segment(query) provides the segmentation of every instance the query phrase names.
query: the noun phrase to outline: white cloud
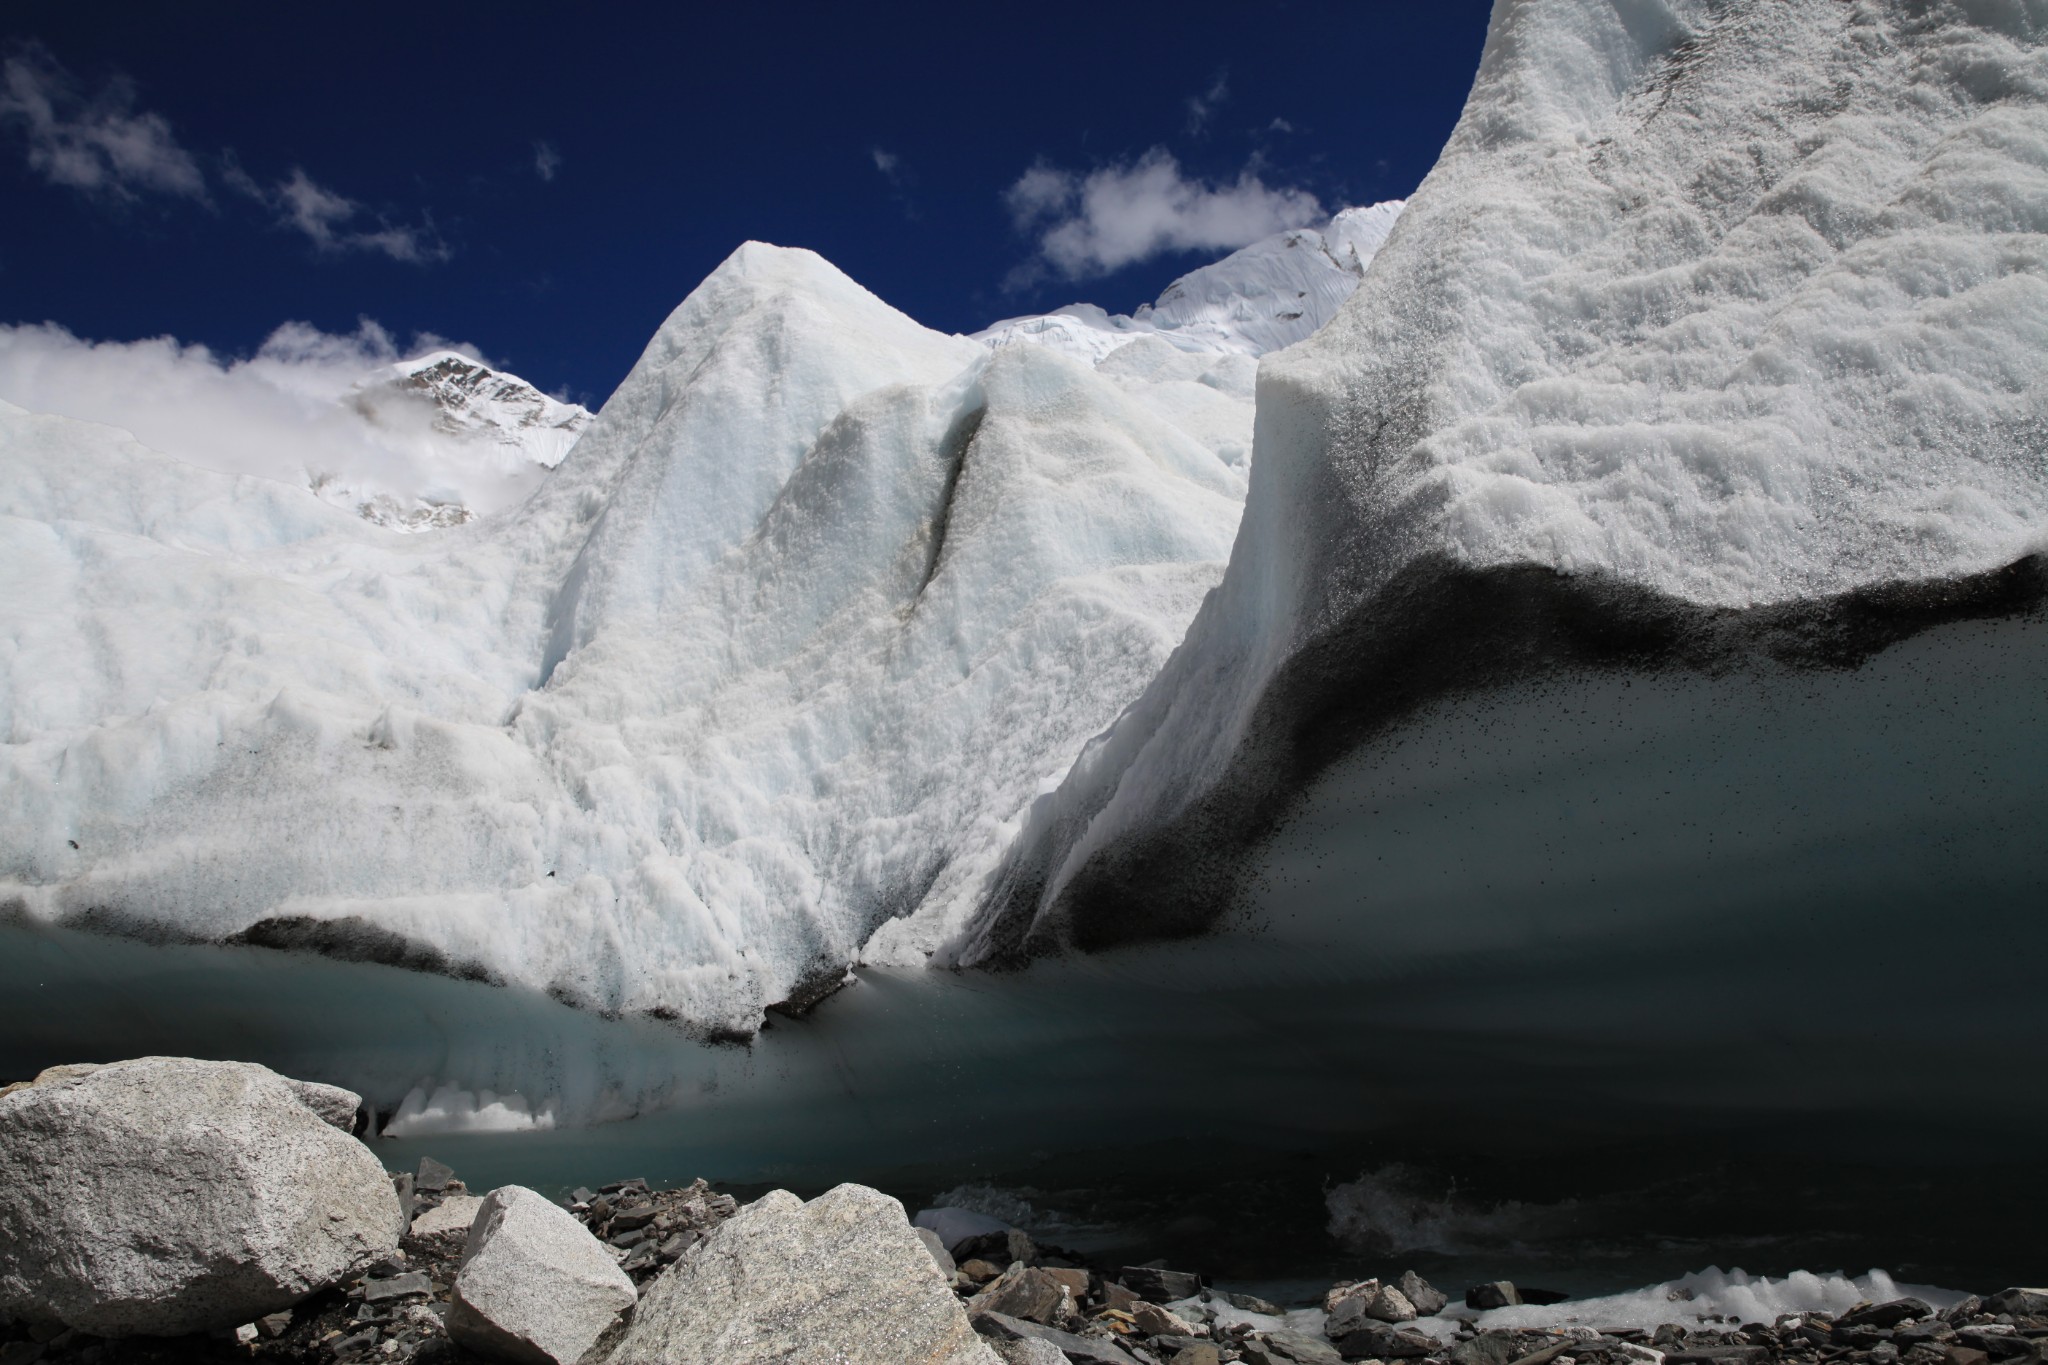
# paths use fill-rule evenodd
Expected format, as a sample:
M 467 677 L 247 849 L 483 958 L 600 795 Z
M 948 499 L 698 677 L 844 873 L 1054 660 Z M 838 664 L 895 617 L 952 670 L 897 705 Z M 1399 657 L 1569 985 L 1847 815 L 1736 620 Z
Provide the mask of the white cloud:
M 56 325 L 0 326 L 0 398 L 27 408 L 121 427 L 155 450 L 203 467 L 369 497 L 388 494 L 404 506 L 414 500 L 463 501 L 477 511 L 496 510 L 526 495 L 541 476 L 538 467 L 484 444 L 456 442 L 434 428 L 435 408 L 405 392 L 373 385 L 388 365 L 435 351 L 454 350 L 488 364 L 474 347 L 422 333 L 402 347 L 385 328 L 365 318 L 352 333 L 329 333 L 299 321 L 280 326 L 251 357 L 236 359 L 167 337 L 125 342 L 89 342 Z
M 1187 117 L 1187 131 L 1192 135 L 1202 132 L 1216 110 L 1228 97 L 1227 72 L 1220 72 L 1203 94 L 1189 97 L 1186 101 Z
M 877 170 L 893 182 L 897 177 L 901 162 L 899 155 L 878 147 L 871 147 L 870 156 Z
M 207 200 L 206 182 L 196 159 L 178 141 L 166 119 L 156 113 L 135 111 L 135 87 L 125 79 L 115 79 L 90 96 L 42 46 L 31 44 L 0 64 L 0 120 L 26 135 L 29 165 L 53 183 L 122 200 L 148 193 Z
M 280 223 L 301 232 L 317 249 L 327 252 L 369 251 L 414 264 L 444 260 L 451 254 L 432 229 L 431 220 L 419 227 L 393 225 L 380 220 L 376 227 L 352 226 L 365 212 L 360 204 L 313 181 L 301 168 L 295 167 L 287 178 L 267 192 L 252 182 L 239 186 L 274 207 Z
M 1004 194 L 1017 230 L 1037 233 L 1037 260 L 1071 280 L 1100 276 L 1168 252 L 1232 250 L 1279 231 L 1315 222 L 1325 215 L 1316 196 L 1299 188 L 1268 186 L 1250 166 L 1232 183 L 1213 184 L 1185 177 L 1175 157 L 1156 147 L 1134 162 L 1100 168 L 1083 176 L 1041 164 L 1031 167 Z
M 534 171 L 543 182 L 550 182 L 554 179 L 562 164 L 561 152 L 550 142 L 537 140 L 534 145 Z

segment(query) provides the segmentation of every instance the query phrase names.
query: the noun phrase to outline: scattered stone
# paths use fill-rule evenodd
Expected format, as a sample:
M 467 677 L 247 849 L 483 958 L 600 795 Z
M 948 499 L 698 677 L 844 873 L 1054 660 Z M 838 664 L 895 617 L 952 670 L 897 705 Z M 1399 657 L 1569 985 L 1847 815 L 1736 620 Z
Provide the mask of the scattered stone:
M 1407 1299 L 1419 1316 L 1433 1316 L 1441 1312 L 1448 1304 L 1448 1297 L 1411 1269 L 1403 1273 L 1398 1283 L 1399 1292 Z
M 1081 1365 L 1137 1365 L 1136 1358 L 1117 1344 L 1102 1338 L 1081 1335 L 1009 1317 L 1001 1313 L 982 1312 L 972 1315 L 972 1326 L 977 1333 L 994 1341 L 1038 1340 L 1054 1347 L 1069 1361 Z M 892 1358 L 889 1365 L 898 1365 Z
M 1511 1365 L 1545 1365 L 1565 1357 L 1565 1351 L 1579 1348 L 1583 1344 L 1577 1337 L 1569 1337 L 1564 1340 L 1522 1356 Z
M 1120 1283 L 1111 1281 L 1103 1283 L 1102 1296 L 1106 1308 L 1127 1311 L 1145 1301 L 1140 1295 Z
M 408 1230 L 419 1207 L 419 1203 L 415 1190 L 414 1176 L 410 1173 L 392 1173 L 389 1178 L 400 1207 L 401 1218 L 400 1227 L 401 1237 Z
M 1842 1329 L 1866 1328 L 1875 1329 L 1890 1329 L 1909 1319 L 1923 1319 L 1934 1315 L 1933 1307 L 1920 1300 L 1908 1297 L 1874 1305 L 1860 1304 L 1836 1318 L 1836 1327 Z
M 1221 1356 L 1217 1346 L 1207 1342 L 1193 1342 L 1178 1348 L 1168 1359 L 1168 1365 L 1221 1365 Z
M 478 1353 L 536 1365 L 574 1365 L 637 1297 L 633 1284 L 574 1217 L 529 1188 L 509 1186 L 495 1190 L 482 1201 L 453 1287 L 446 1323 L 451 1339 Z
M 1002 1268 L 981 1258 L 974 1258 L 961 1263 L 958 1268 L 960 1273 L 978 1285 L 994 1279 L 1002 1273 Z
M 1132 1319 L 1137 1329 L 1148 1336 L 1170 1335 L 1174 1336 L 1191 1337 L 1198 1334 L 1198 1329 L 1170 1310 L 1150 1303 L 1141 1303 L 1132 1310 Z
M 1050 1342 L 1034 1338 L 1002 1339 L 989 1338 L 989 1345 L 1007 1365 L 1068 1365 L 1067 1356 Z
M 1269 1316 L 1281 1316 L 1285 1311 L 1281 1306 L 1254 1295 L 1230 1292 L 1223 1292 L 1220 1296 L 1224 1301 L 1240 1311 Z
M 481 1197 L 470 1195 L 456 1195 L 445 1198 L 439 1206 L 421 1213 L 412 1223 L 410 1233 L 413 1237 L 466 1236 L 483 1202 Z
M 410 1272 L 384 1279 L 365 1278 L 362 1285 L 362 1298 L 365 1303 L 378 1303 L 408 1297 L 432 1294 L 432 1282 L 424 1272 Z
M 414 1179 L 416 1192 L 439 1193 L 446 1189 L 456 1178 L 452 1168 L 430 1157 L 423 1157 L 418 1165 Z
M 1335 1341 L 1336 1352 L 1345 1360 L 1362 1360 L 1375 1358 L 1384 1360 L 1421 1358 L 1435 1354 L 1441 1349 L 1434 1339 L 1416 1332 L 1399 1330 L 1389 1325 L 1370 1322 L 1365 1325 L 1347 1333 Z M 1495 1361 L 1461 1363 L 1461 1365 L 1496 1365 Z
M 724 1365 L 743 1360 L 830 1360 L 848 1365 L 996 1365 L 992 1350 L 982 1343 L 895 1199 L 859 1185 L 844 1184 L 805 1204 L 787 1191 L 772 1191 L 719 1226 L 692 1254 L 662 1271 L 649 1287 L 628 1327 L 605 1357 L 622 1365 L 660 1359 L 666 1365 Z
M 1504 1365 L 1522 1357 L 1522 1349 L 1516 1345 L 1516 1334 L 1495 1329 L 1462 1339 L 1450 1352 L 1451 1365 Z
M 64 1074 L 13 1088 L 0 1101 L 0 1318 L 52 1321 L 99 1336 L 166 1335 L 231 1328 L 291 1305 L 347 1275 L 352 1268 L 397 1245 L 401 1212 L 393 1189 L 368 1149 L 309 1110 L 285 1078 L 254 1064 L 144 1057 Z
M 1982 1311 L 1994 1314 L 2010 1314 L 2018 1316 L 2048 1317 L 2048 1288 L 2032 1288 L 2010 1287 L 1984 1300 Z
M 292 1313 L 288 1310 L 264 1316 L 257 1321 L 256 1325 L 264 1335 L 273 1339 L 283 1336 L 292 1324 Z
M 1412 1322 L 1419 1316 L 1417 1308 L 1400 1290 L 1390 1286 L 1382 1286 L 1365 1303 L 1363 1309 L 1365 1315 L 1379 1321 L 1390 1323 Z
M 1689 1346 L 1668 1352 L 1665 1357 L 1665 1365 L 1760 1365 L 1770 1357 L 1771 1353 L 1767 1346 L 1739 1343 L 1719 1345 Z
M 1117 1272 L 1116 1279 L 1144 1300 L 1156 1303 L 1169 1302 L 1193 1297 L 1201 1288 L 1200 1277 L 1193 1273 L 1148 1266 L 1125 1266 Z
M 966 1306 L 969 1313 L 987 1311 L 1048 1325 L 1061 1321 L 1074 1312 L 1071 1292 L 1046 1272 L 1017 1263 L 990 1282 L 970 1299 Z
M 1951 1344 L 1942 1349 L 1945 1365 L 1988 1365 L 1990 1358 L 1987 1352 L 1968 1346 Z
M 1077 1304 L 1086 1299 L 1091 1291 L 1092 1278 L 1088 1270 L 1057 1267 L 1041 1267 L 1045 1272 L 1069 1291 Z
M 1296 1365 L 1340 1365 L 1345 1357 L 1327 1341 L 1297 1332 L 1278 1329 L 1262 1333 L 1247 1342 L 1244 1348 L 1244 1358 L 1256 1365 L 1279 1365 L 1282 1361 Z
M 1524 1304 L 1524 1299 L 1513 1282 L 1503 1280 L 1474 1286 L 1466 1290 L 1464 1298 L 1466 1306 L 1475 1310 L 1483 1311 Z

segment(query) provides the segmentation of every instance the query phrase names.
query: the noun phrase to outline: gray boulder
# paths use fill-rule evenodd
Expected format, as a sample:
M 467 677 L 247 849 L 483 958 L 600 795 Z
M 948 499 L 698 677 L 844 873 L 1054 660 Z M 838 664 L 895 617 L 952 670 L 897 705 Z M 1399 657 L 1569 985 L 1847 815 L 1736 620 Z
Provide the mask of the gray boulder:
M 478 1206 L 452 1292 L 446 1323 L 451 1338 L 472 1351 L 530 1365 L 574 1365 L 637 1297 L 634 1285 L 601 1243 L 570 1213 L 530 1188 L 507 1185 L 491 1192 Z
M 346 1133 L 354 1134 L 357 1116 L 362 1104 L 361 1096 L 342 1087 L 287 1078 L 287 1083 L 302 1102 L 332 1126 Z
M 437 1237 L 466 1237 L 483 1203 L 482 1196 L 454 1195 L 448 1197 L 438 1206 L 418 1214 L 409 1227 L 409 1235 L 420 1238 Z
M 254 1064 L 151 1057 L 93 1067 L 57 1068 L 0 1096 L 0 1317 L 59 1323 L 98 1336 L 173 1335 L 240 1325 L 287 1307 L 396 1248 L 403 1213 L 381 1165 L 360 1142 L 322 1120 L 288 1079 Z
M 1448 1297 L 1411 1269 L 1404 1272 L 1398 1282 L 1398 1290 L 1411 1304 L 1419 1315 L 1427 1317 L 1440 1313 L 1448 1304 Z
M 755 1365 L 766 1362 L 833 1361 L 840 1365 L 1002 1365 L 982 1343 L 895 1199 L 859 1185 L 845 1184 L 805 1204 L 787 1191 L 774 1191 L 734 1215 L 649 1285 L 631 1324 L 607 1354 L 618 1365 Z

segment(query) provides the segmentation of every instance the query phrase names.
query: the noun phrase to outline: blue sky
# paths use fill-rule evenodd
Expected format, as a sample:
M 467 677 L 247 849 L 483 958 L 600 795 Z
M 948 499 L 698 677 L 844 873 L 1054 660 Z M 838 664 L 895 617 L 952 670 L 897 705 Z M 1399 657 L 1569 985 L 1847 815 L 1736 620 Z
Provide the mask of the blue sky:
M 53 322 L 94 341 L 170 335 L 228 356 L 249 354 L 287 320 L 345 334 L 369 317 L 401 341 L 421 332 L 462 340 L 548 389 L 599 402 L 625 372 L 661 318 L 739 242 L 751 238 L 813 248 L 920 322 L 956 331 L 1082 298 L 1123 312 L 1246 236 L 1324 210 L 1408 194 L 1429 167 L 1461 108 L 1484 37 L 1488 0 L 1227 4 L 1050 3 L 983 6 L 263 6 L 219 0 L 123 5 L 13 0 L 0 21 L 0 324 Z

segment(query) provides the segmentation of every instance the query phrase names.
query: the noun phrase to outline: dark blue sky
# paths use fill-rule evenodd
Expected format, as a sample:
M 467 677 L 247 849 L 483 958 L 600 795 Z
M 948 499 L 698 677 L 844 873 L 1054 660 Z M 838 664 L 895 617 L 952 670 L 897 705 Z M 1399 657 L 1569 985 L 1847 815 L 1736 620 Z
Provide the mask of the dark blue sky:
M 1171 154 L 1191 189 L 1312 195 L 1329 208 L 1407 194 L 1428 169 L 1459 111 L 1483 42 L 1489 0 L 1357 0 L 1353 3 L 1065 3 L 905 6 L 263 5 L 215 0 L 125 5 L 13 0 L 0 15 L 0 49 L 14 83 L 0 95 L 0 323 L 53 321 L 94 340 L 167 334 L 244 354 L 288 318 L 346 332 L 364 315 L 402 335 L 425 330 L 468 341 L 542 386 L 599 401 L 624 373 L 659 320 L 742 239 L 812 247 L 918 321 L 955 331 L 1081 298 L 1125 311 L 1219 250 L 1168 251 L 1088 278 L 1064 278 L 1016 225 L 1004 194 L 1034 164 L 1081 176 Z

